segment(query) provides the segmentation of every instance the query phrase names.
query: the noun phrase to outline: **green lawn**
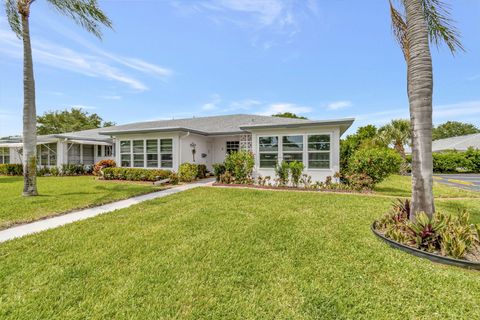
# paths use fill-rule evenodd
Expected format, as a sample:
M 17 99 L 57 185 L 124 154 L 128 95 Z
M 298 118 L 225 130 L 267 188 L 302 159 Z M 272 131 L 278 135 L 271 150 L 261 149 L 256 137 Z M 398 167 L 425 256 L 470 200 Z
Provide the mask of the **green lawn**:
M 409 197 L 411 194 L 411 178 L 407 176 L 392 175 L 382 182 L 375 187 L 375 191 L 379 194 L 396 196 L 403 197 Z M 471 191 L 445 185 L 438 182 L 434 181 L 434 194 L 436 198 L 480 198 L 480 192 Z
M 198 188 L 24 238 L 0 244 L 0 319 L 42 318 L 49 319 L 158 319 L 165 318 L 206 319 L 480 319 L 480 272 L 435 264 L 391 248 L 374 237 L 370 230 L 370 223 L 388 209 L 392 198 L 344 194 L 281 192 L 238 189 Z M 456 210 L 446 205 L 442 210 Z
M 38 177 L 38 187 L 40 196 L 36 197 L 26 198 L 21 195 L 23 186 L 23 177 L 0 176 L 0 229 L 5 228 L 14 224 L 35 220 L 79 208 L 83 208 L 102 204 L 116 200 L 127 198 L 131 196 L 146 193 L 155 190 L 152 185 L 133 183 L 102 181 L 97 180 L 93 177 L 88 176 L 74 177 Z

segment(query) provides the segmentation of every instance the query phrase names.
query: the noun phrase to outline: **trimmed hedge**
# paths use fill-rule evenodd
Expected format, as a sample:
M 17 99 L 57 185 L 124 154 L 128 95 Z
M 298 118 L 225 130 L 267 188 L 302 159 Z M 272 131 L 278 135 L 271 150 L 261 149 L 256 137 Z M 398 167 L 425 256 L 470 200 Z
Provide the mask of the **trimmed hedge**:
M 196 164 L 188 163 L 182 163 L 179 168 L 178 174 L 179 178 L 180 181 L 185 182 L 191 182 L 197 179 L 198 175 L 198 167 Z
M 480 173 L 480 150 L 469 149 L 468 151 L 464 152 L 451 151 L 439 153 L 433 153 L 433 171 L 439 173 L 465 173 L 463 172 Z
M 0 175 L 20 176 L 23 175 L 23 168 L 22 164 L 0 164 Z
M 170 178 L 172 171 L 168 170 L 154 169 L 128 168 L 123 168 L 109 167 L 102 170 L 104 174 L 104 179 L 109 180 L 118 180 L 141 181 L 150 181 L 152 182 Z

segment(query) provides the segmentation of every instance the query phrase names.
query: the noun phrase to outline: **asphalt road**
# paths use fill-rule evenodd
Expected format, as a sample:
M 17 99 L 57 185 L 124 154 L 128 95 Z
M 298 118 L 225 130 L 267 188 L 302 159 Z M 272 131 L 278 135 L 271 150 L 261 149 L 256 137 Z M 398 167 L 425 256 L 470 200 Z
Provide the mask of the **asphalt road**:
M 434 174 L 434 180 L 440 183 L 457 187 L 469 190 L 476 191 L 480 192 L 480 174 Z

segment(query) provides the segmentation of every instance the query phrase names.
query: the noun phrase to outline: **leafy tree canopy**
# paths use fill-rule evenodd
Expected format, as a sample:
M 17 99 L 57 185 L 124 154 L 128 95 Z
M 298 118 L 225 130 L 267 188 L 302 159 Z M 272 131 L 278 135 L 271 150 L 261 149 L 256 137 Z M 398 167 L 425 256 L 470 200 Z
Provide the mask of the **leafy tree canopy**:
M 433 140 L 443 139 L 446 138 L 465 135 L 479 133 L 480 129 L 474 125 L 469 123 L 465 123 L 456 121 L 449 121 L 445 123 L 438 126 L 434 128 L 432 133 L 433 137 Z
M 46 112 L 41 116 L 37 116 L 37 132 L 41 135 L 61 133 L 86 130 L 115 125 L 113 122 L 104 121 L 98 114 L 94 113 L 90 114 L 79 108 L 72 108 L 71 110 L 53 111 Z
M 276 117 L 289 118 L 302 119 L 308 119 L 305 117 L 296 115 L 296 114 L 289 112 L 285 112 L 283 113 L 278 113 L 271 116 Z

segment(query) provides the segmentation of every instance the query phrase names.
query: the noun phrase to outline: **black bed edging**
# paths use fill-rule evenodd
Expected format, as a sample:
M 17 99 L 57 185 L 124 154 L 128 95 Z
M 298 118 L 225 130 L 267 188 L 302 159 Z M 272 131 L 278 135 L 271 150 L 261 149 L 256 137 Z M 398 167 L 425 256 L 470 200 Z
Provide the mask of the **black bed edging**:
M 414 255 L 418 257 L 428 259 L 434 262 L 449 265 L 470 269 L 480 270 L 480 263 L 452 258 L 438 255 L 417 249 L 397 242 L 393 240 L 386 237 L 378 232 L 375 228 L 375 221 L 371 226 L 372 232 L 379 238 L 388 244 L 392 247 L 406 252 Z

